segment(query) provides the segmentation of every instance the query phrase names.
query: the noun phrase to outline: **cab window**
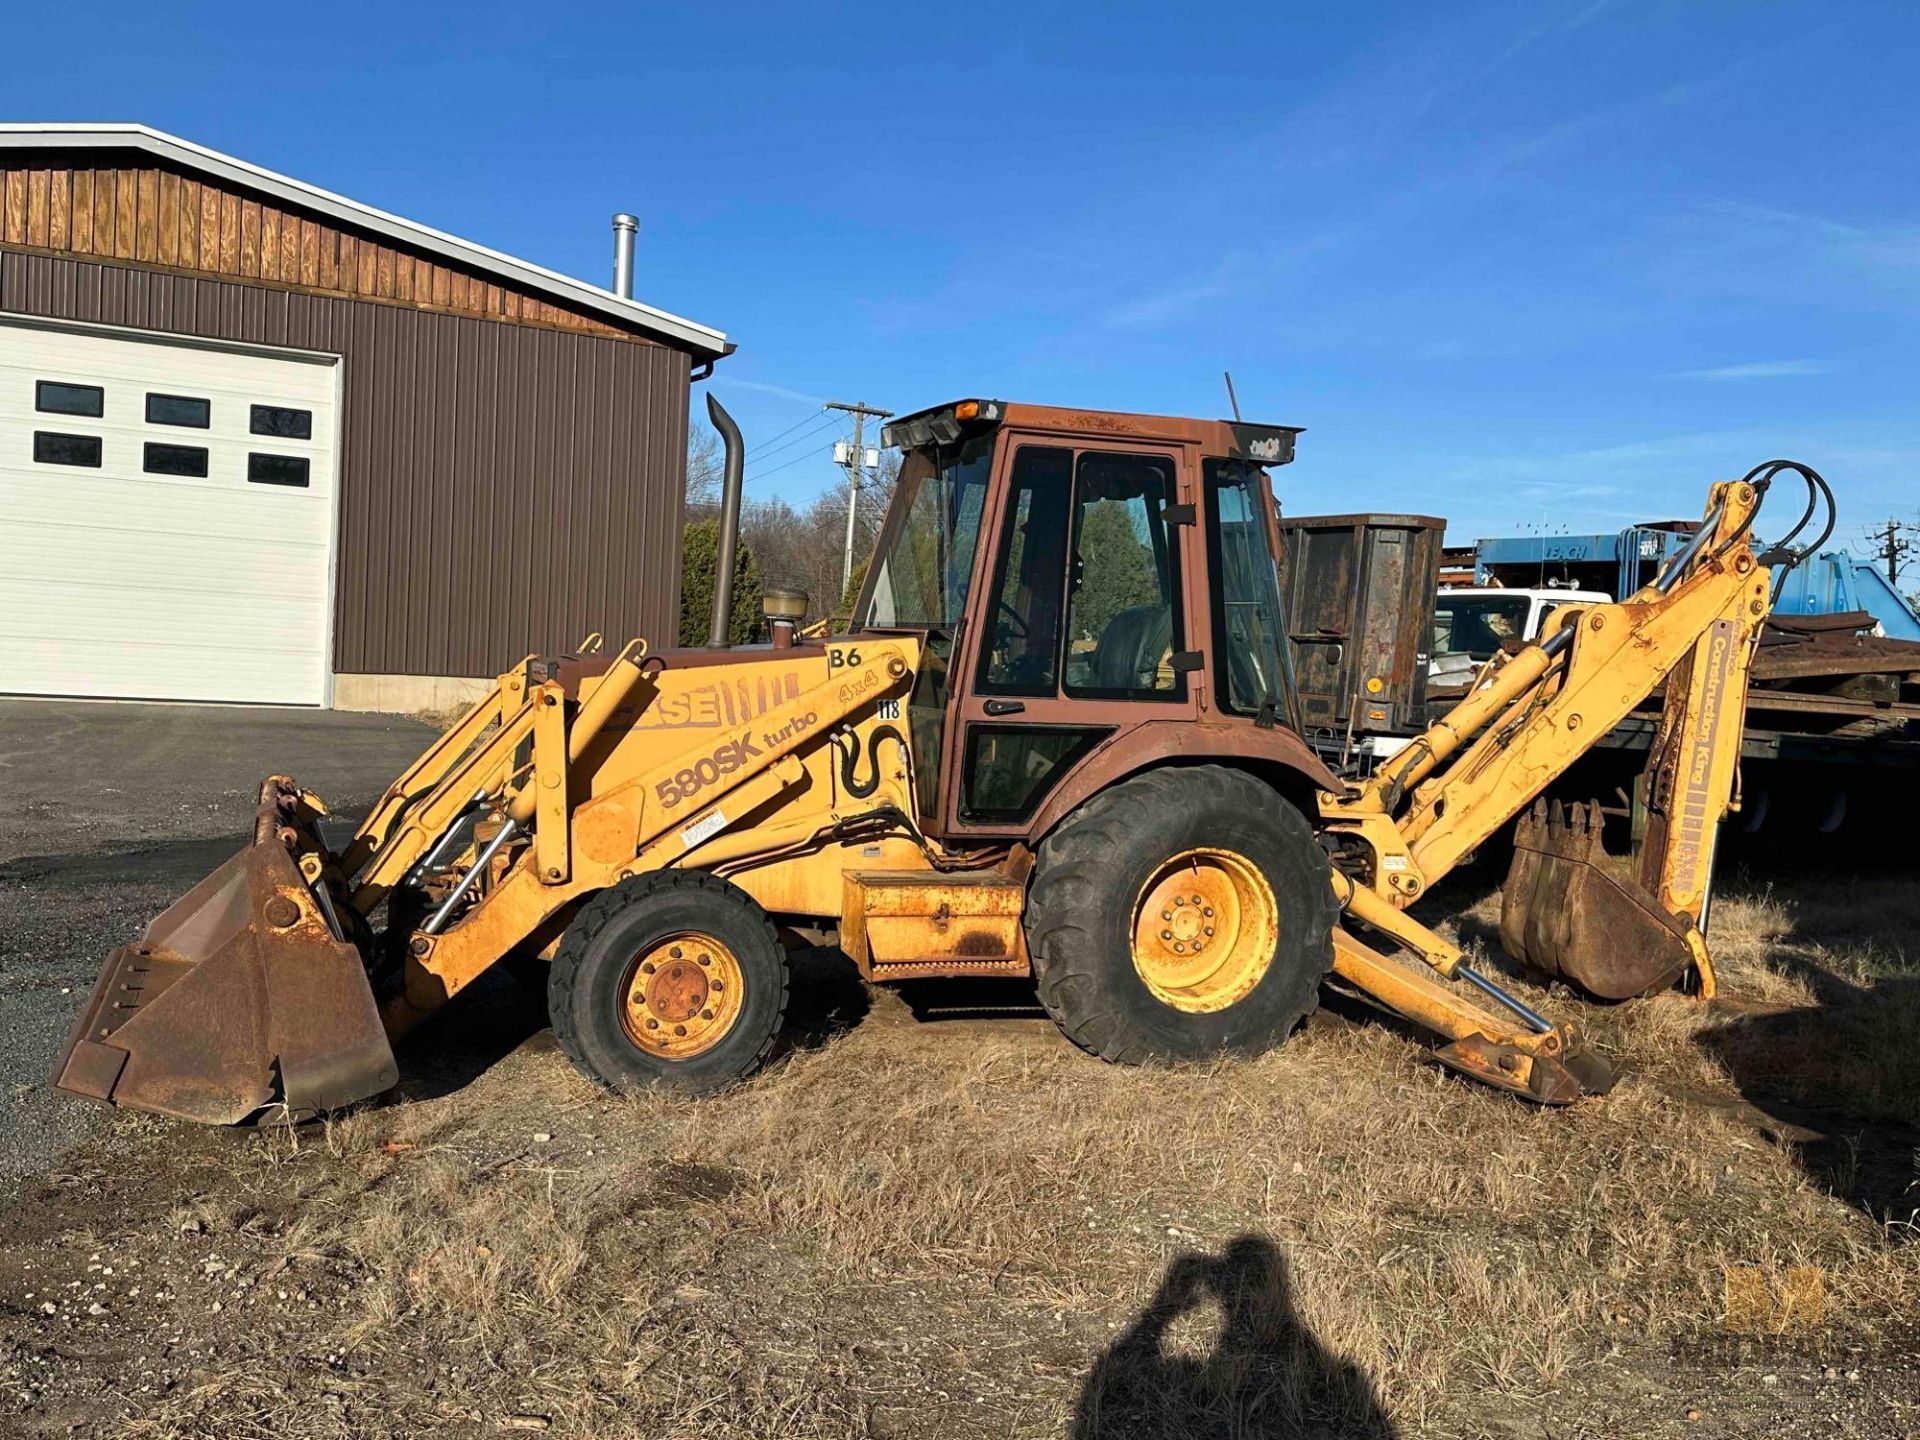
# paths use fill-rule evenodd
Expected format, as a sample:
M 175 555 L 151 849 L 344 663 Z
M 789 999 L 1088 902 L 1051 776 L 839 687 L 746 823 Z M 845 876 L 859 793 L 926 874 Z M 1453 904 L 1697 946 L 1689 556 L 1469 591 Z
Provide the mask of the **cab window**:
M 1276 567 L 1258 486 L 1258 470 L 1246 462 L 1208 459 L 1203 467 L 1208 509 L 1208 543 L 1212 588 L 1214 648 L 1219 668 L 1225 671 L 1224 693 L 1217 697 L 1225 709 L 1236 714 L 1277 715 L 1289 696 L 1282 641 L 1284 630 Z
M 1011 471 L 1007 515 L 992 591 L 993 609 L 983 622 L 987 638 L 979 689 L 992 695 L 1053 696 L 1057 690 L 1060 624 L 1065 575 L 1073 456 L 1069 449 L 1028 445 L 1018 448 Z
M 1066 621 L 1065 690 L 1072 697 L 1167 700 L 1185 697 L 1185 674 L 1172 664 L 1181 631 L 1179 579 L 1173 536 L 1164 513 L 1175 500 L 1174 466 L 1170 457 L 1087 453 L 1080 455 L 1075 474 L 1070 591 Z

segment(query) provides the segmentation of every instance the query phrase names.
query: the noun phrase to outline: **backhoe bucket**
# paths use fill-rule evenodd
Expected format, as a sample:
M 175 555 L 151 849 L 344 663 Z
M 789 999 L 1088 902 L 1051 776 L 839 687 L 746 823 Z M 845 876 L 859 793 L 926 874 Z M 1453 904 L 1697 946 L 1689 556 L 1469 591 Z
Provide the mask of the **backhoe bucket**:
M 357 949 L 340 941 L 293 858 L 272 807 L 285 804 L 286 781 L 267 782 L 255 843 L 229 860 L 150 924 L 142 940 L 113 952 L 56 1068 L 56 1088 L 93 1100 L 206 1123 L 295 1122 L 388 1089 L 398 1073 Z
M 1635 880 L 1627 860 L 1607 854 L 1602 843 L 1602 817 L 1597 806 L 1536 803 L 1518 824 L 1512 865 L 1504 891 L 1500 924 L 1501 945 L 1510 957 L 1547 974 L 1568 980 L 1601 999 L 1620 1000 L 1662 991 L 1678 981 L 1693 961 L 1687 942 L 1691 921 L 1666 909 Z

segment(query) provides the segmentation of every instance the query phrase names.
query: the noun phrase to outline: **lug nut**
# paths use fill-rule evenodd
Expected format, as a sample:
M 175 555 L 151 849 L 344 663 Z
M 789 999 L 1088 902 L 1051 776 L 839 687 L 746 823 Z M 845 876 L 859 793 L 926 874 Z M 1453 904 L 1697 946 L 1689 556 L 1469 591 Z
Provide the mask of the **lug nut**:
M 712 981 L 710 987 L 714 992 L 718 992 L 724 989 L 724 983 L 717 979 Z
M 1214 914 L 1212 907 L 1205 907 L 1202 912 L 1206 918 L 1212 918 Z
M 659 1027 L 659 1022 L 655 1019 L 649 1019 L 647 1023 L 647 1028 L 651 1030 L 657 1030 Z
M 1184 897 L 1176 896 L 1173 903 L 1177 907 L 1185 905 L 1186 901 Z
M 679 1037 L 684 1037 L 688 1033 L 684 1024 L 674 1026 L 674 1034 Z
M 698 958 L 698 964 L 704 967 L 710 966 L 711 962 L 711 958 L 708 954 L 702 953 Z
M 1163 920 L 1170 921 L 1173 917 L 1171 909 L 1165 909 L 1162 913 Z
M 643 974 L 654 974 L 657 968 L 653 962 L 649 961 L 643 963 L 641 968 Z
M 683 954 L 682 946 L 677 946 L 672 947 L 670 953 L 673 958 L 677 959 L 682 958 Z
M 714 1019 L 714 1012 L 710 1009 L 701 1011 L 701 1017 L 703 1020 L 710 1021 Z
M 1204 932 L 1206 936 L 1211 937 L 1215 932 L 1213 926 L 1206 926 Z
M 1174 938 L 1171 930 L 1162 930 L 1160 937 L 1163 941 L 1170 941 Z
M 1186 948 L 1184 943 L 1175 941 L 1173 947 L 1177 953 L 1185 953 Z

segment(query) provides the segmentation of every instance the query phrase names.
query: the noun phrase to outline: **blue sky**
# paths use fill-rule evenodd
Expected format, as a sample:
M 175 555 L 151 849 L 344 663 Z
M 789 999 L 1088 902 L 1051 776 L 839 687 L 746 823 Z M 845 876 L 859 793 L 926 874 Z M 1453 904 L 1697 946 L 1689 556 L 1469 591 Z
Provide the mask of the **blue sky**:
M 1220 371 L 1230 367 L 1248 416 L 1307 426 L 1296 464 L 1277 478 L 1289 512 L 1404 508 L 1449 516 L 1455 539 L 1549 524 L 1583 531 L 1697 511 L 1707 482 L 1781 453 L 1822 468 L 1841 495 L 1843 536 L 1920 507 L 1920 103 L 1920 10 L 1901 4 L 1646 3 L 1624 0 L 1475 4 L 792 6 L 198 7 L 38 6 L 11 18 L 6 118 L 138 120 L 524 257 L 605 283 L 610 211 L 640 214 L 640 298 L 727 330 L 741 345 L 712 383 L 768 455 L 749 467 L 755 492 L 803 500 L 837 478 L 809 418 L 824 397 L 906 409 L 968 394 L 1189 414 L 1225 413 Z

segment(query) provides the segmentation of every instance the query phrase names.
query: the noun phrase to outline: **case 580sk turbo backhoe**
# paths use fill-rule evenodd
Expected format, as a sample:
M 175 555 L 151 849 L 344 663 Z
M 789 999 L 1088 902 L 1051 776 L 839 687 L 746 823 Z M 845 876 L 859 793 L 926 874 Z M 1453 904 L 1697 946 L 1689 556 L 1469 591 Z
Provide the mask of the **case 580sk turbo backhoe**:
M 1275 564 L 1277 513 L 1267 471 L 1292 459 L 1296 429 L 967 400 L 894 421 L 886 441 L 905 450 L 900 482 L 848 634 L 810 642 L 775 615 L 771 645 L 723 649 L 730 586 L 719 583 L 711 648 L 527 657 L 396 780 L 340 850 L 322 838 L 323 802 L 284 776 L 264 783 L 253 842 L 110 958 L 56 1072 L 64 1091 L 209 1123 L 296 1120 L 376 1094 L 397 1080 L 391 1043 L 501 960 L 549 959 L 548 1006 L 556 1035 L 579 1068 L 616 1088 L 658 1081 L 708 1091 L 754 1072 L 775 1042 L 788 1003 L 787 947 L 833 937 L 869 980 L 1033 975 L 1041 1001 L 1073 1042 L 1111 1061 L 1206 1057 L 1276 1045 L 1314 1009 L 1323 983 L 1356 990 L 1436 1035 L 1440 1060 L 1487 1083 L 1551 1104 L 1606 1090 L 1612 1074 L 1572 1025 L 1541 1018 L 1406 911 L 1664 680 L 1666 721 L 1651 763 L 1648 828 L 1637 862 L 1605 855 L 1596 810 L 1535 816 L 1521 828 L 1501 932 L 1512 955 L 1607 997 L 1714 981 L 1703 933 L 1716 828 L 1729 807 L 1749 657 L 1769 606 L 1769 573 L 1749 543 L 1761 494 L 1786 461 L 1712 487 L 1700 531 L 1656 583 L 1622 603 L 1565 608 L 1541 642 L 1492 662 L 1466 701 L 1360 786 L 1332 775 L 1295 734 Z M 737 427 L 709 401 L 729 448 L 721 580 L 729 573 L 743 455 Z

